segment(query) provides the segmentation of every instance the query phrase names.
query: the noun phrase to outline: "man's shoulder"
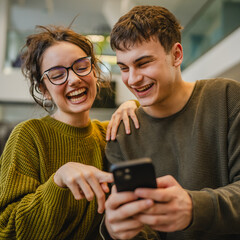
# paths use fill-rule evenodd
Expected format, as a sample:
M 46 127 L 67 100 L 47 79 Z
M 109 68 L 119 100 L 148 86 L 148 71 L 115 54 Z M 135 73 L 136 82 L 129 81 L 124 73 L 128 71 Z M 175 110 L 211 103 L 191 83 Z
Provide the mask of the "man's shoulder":
M 218 78 L 204 79 L 196 81 L 198 82 L 198 85 L 213 87 L 217 85 L 218 87 L 235 86 L 240 88 L 240 82 L 234 79 L 226 78 L 219 78 L 221 77 Z
M 224 78 L 213 78 L 215 79 L 210 79 L 198 80 L 196 83 L 195 92 L 199 93 L 201 95 L 200 93 L 203 93 L 206 98 L 213 96 L 215 96 L 215 100 L 216 100 L 220 97 L 221 98 L 227 99 L 231 98 L 238 99 L 240 100 L 240 93 L 239 95 L 240 89 L 240 82 L 236 80 L 232 79 Z

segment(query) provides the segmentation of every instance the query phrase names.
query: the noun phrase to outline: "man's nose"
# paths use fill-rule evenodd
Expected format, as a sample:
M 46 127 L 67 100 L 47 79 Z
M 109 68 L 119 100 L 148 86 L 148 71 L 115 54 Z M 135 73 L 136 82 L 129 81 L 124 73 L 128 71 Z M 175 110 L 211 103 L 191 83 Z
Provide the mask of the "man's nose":
M 131 69 L 129 73 L 128 84 L 129 85 L 137 85 L 141 80 L 142 82 L 143 76 L 140 72 L 140 71 L 133 69 Z

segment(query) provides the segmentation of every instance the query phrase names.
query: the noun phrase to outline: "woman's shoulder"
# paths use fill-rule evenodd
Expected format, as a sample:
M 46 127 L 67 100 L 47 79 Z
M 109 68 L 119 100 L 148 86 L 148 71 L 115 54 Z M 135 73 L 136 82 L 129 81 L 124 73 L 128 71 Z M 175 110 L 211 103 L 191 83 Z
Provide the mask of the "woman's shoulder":
M 104 121 L 100 121 L 96 119 L 95 119 L 91 121 L 92 125 L 97 128 L 101 130 L 106 130 L 109 122 L 108 120 Z
M 30 134 L 37 131 L 42 131 L 42 130 L 46 125 L 45 119 L 46 117 L 42 118 L 36 119 L 30 119 L 23 121 L 19 123 L 13 128 L 13 132 L 26 132 Z

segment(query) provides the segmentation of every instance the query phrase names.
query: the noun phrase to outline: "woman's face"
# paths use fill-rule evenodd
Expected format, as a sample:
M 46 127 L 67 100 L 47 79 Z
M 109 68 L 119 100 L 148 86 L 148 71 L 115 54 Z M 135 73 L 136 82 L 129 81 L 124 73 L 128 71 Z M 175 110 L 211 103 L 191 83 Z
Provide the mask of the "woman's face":
M 61 121 L 72 125 L 78 118 L 78 121 L 89 121 L 89 112 L 95 99 L 97 91 L 96 86 L 97 79 L 94 73 L 94 69 L 87 75 L 81 77 L 74 73 L 72 69 L 68 69 L 68 78 L 66 82 L 61 85 L 55 85 L 50 82 L 48 78 L 45 73 L 43 80 L 47 90 L 44 91 L 44 96 L 54 101 L 57 107 L 57 110 L 54 115 L 55 118 Z M 48 48 L 44 53 L 42 58 L 41 71 L 41 75 L 45 71 L 51 68 L 58 66 L 62 66 L 67 68 L 71 66 L 74 62 L 80 58 L 87 56 L 85 52 L 78 46 L 68 42 L 59 42 L 54 45 Z

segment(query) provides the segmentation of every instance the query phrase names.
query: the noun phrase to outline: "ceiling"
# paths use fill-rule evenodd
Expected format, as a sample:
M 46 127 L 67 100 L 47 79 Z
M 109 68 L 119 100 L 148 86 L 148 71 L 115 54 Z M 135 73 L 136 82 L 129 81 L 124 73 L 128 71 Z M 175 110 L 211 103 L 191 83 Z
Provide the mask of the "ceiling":
M 36 25 L 47 25 L 52 24 L 69 26 L 75 17 L 77 17 L 71 26 L 73 30 L 83 34 L 109 34 L 113 26 L 120 16 L 124 14 L 133 7 L 137 5 L 159 5 L 165 7 L 171 11 L 185 28 L 192 19 L 212 0 L 6 0 L 9 4 L 9 20 L 8 29 L 13 31 L 18 37 L 19 41 L 22 41 L 26 35 L 32 33 Z M 221 75 L 226 76 L 230 76 L 237 79 L 240 79 L 239 69 L 240 63 L 233 66 Z M 106 53 L 111 52 L 110 46 L 106 51 Z
M 119 17 L 136 5 L 160 5 L 166 7 L 175 14 L 183 26 L 186 26 L 193 17 L 203 6 L 208 0 L 127 0 L 41 0 L 43 1 L 35 0 L 10 0 L 10 15 L 12 16 L 10 22 L 10 28 L 14 29 L 21 32 L 33 30 L 36 25 L 61 24 L 67 26 L 71 23 L 74 17 L 78 15 L 78 16 L 74 22 L 72 28 L 77 30 L 84 34 L 104 34 L 109 33 L 112 27 Z

